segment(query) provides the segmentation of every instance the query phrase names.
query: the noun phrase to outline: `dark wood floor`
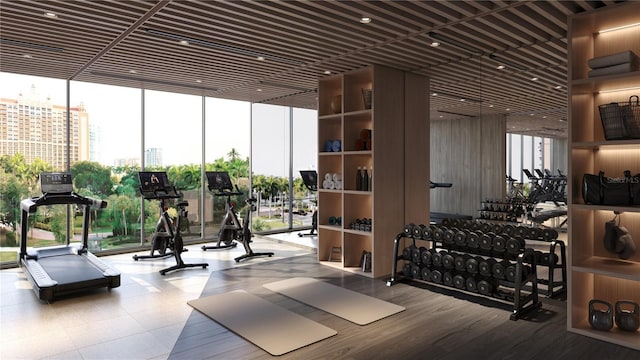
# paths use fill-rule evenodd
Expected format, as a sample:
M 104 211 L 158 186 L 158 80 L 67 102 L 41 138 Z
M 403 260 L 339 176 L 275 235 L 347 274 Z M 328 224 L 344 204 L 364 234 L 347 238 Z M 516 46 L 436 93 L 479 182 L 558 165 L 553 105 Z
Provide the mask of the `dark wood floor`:
M 318 265 L 313 255 L 290 258 L 221 271 L 213 272 L 201 296 L 205 296 L 241 289 L 336 330 L 338 335 L 278 357 L 284 359 L 518 359 L 572 359 L 630 359 L 640 359 L 640 352 L 575 334 L 566 331 L 566 302 L 542 298 L 542 309 L 519 321 L 509 321 L 510 309 L 492 301 L 434 286 L 422 288 L 401 283 L 387 288 L 384 279 L 371 279 Z M 342 319 L 263 288 L 261 284 L 298 276 L 312 277 L 406 307 L 405 311 L 365 326 L 359 326 Z M 268 359 L 271 355 L 194 310 L 187 322 L 170 355 L 170 359 Z

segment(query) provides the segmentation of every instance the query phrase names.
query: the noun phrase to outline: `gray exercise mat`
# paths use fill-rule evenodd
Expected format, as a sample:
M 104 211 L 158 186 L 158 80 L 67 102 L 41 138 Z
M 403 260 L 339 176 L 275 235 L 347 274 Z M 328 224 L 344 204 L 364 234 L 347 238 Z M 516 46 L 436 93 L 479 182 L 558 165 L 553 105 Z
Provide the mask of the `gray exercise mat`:
M 289 279 L 265 284 L 263 286 L 268 289 L 340 317 L 359 325 L 365 325 L 405 310 L 406 308 L 387 302 L 312 278 L 298 277 Z
M 240 336 L 273 355 L 278 356 L 335 335 L 336 331 L 271 303 L 247 292 L 242 290 L 209 296 L 186 302 L 191 306 L 208 317 Z

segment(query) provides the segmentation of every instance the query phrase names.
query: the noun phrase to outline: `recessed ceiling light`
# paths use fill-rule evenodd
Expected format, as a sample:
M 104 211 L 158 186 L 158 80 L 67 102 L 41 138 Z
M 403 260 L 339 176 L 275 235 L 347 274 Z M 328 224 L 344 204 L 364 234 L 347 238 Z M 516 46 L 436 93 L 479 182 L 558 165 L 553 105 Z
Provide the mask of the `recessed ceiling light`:
M 530 116 L 534 116 L 534 113 L 530 113 Z
M 538 77 L 532 77 L 531 80 L 533 81 L 537 81 L 538 79 Z
M 371 22 L 373 20 L 369 17 L 367 17 L 363 16 L 362 18 L 361 16 L 360 22 L 364 24 L 367 24 Z
M 263 56 L 259 56 L 258 55 L 257 60 L 262 61 L 266 60 L 265 59 Z
M 443 118 L 445 116 L 441 115 L 440 114 L 439 118 Z
M 45 17 L 52 18 L 58 18 L 57 14 L 56 14 L 52 12 L 46 12 L 43 14 Z
M 28 54 L 25 54 L 21 56 L 24 58 L 31 59 L 32 57 L 32 56 Z
M 558 85 L 553 88 L 557 89 L 561 89 L 563 87 L 560 85 Z
M 462 102 L 466 101 L 466 99 L 462 98 L 459 100 Z
M 434 42 L 431 42 L 430 46 L 433 47 L 437 47 L 441 44 L 440 43 L 436 41 L 432 41 Z
M 263 89 L 259 88 L 255 91 L 261 92 L 262 90 Z
M 504 109 L 507 111 L 508 111 L 512 110 L 509 108 Z
M 135 70 L 129 70 L 129 73 L 135 74 L 138 72 Z
M 548 117 L 546 116 L 542 116 L 543 119 L 546 119 Z
M 331 71 L 330 70 L 326 70 L 325 69 L 324 74 L 327 75 L 331 74 Z
M 501 70 L 505 68 L 505 66 L 504 65 L 500 65 L 496 67 L 498 68 L 496 69 Z
M 189 45 L 189 42 L 186 40 L 181 40 L 178 42 L 182 45 Z
M 195 80 L 196 83 L 202 83 L 202 80 L 196 79 L 198 80 Z
M 431 94 L 433 95 L 431 96 L 436 96 L 439 94 L 435 92 Z
M 495 106 L 491 104 L 487 106 L 491 108 Z

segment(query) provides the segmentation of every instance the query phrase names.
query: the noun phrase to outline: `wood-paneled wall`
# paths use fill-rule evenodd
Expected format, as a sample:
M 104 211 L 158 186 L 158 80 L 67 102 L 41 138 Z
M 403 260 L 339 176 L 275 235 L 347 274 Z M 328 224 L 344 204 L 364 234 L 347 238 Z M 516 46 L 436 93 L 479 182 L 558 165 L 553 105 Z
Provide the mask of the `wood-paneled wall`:
M 505 191 L 506 157 L 506 117 L 501 115 L 478 118 L 470 118 L 451 120 L 431 120 L 430 171 L 431 180 L 437 182 L 453 183 L 452 188 L 435 188 L 430 191 L 430 211 L 469 215 L 476 217 L 482 200 L 488 198 L 503 198 Z

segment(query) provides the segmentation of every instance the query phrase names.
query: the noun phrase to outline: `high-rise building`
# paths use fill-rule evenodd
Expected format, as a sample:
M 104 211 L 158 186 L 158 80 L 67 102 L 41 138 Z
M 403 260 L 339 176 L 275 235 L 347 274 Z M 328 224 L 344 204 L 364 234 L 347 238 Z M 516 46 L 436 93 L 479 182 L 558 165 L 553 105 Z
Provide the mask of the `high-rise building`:
M 89 160 L 89 125 L 88 115 L 82 103 L 76 107 L 70 108 L 70 118 L 69 135 L 67 139 L 67 115 L 66 106 L 53 104 L 49 98 L 43 100 L 37 93 L 36 88 L 32 85 L 30 94 L 26 96 L 20 93 L 17 99 L 10 99 L 0 98 L 0 155 L 12 155 L 19 153 L 23 155 L 27 163 L 31 163 L 34 159 L 38 158 L 50 164 L 54 170 L 66 170 L 67 141 L 70 145 L 70 162 L 69 166 L 78 161 Z
M 162 154 L 162 148 L 150 148 L 145 151 L 145 166 L 148 167 L 161 167 L 163 163 Z

